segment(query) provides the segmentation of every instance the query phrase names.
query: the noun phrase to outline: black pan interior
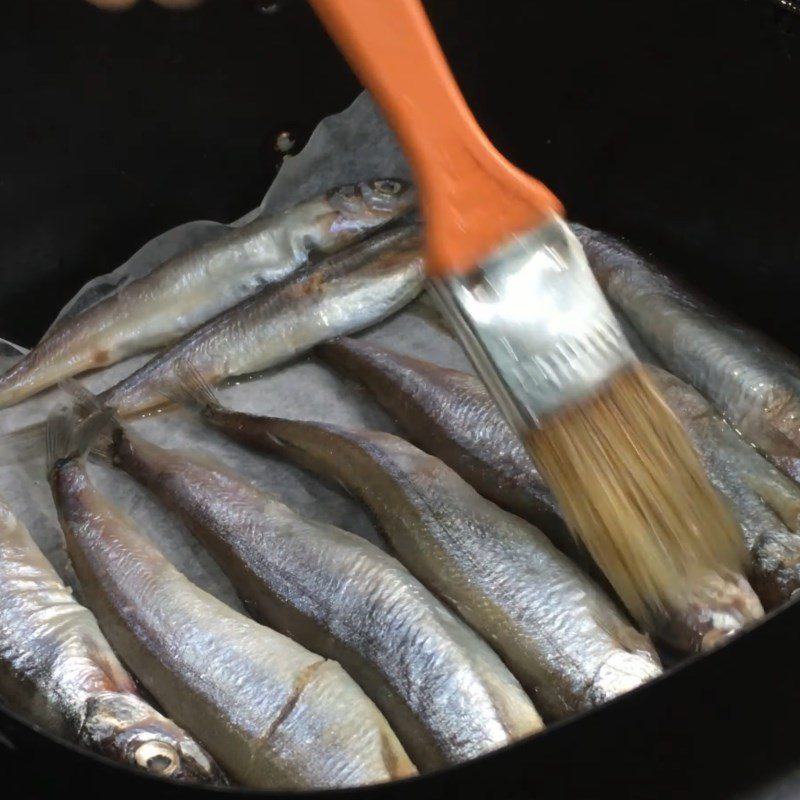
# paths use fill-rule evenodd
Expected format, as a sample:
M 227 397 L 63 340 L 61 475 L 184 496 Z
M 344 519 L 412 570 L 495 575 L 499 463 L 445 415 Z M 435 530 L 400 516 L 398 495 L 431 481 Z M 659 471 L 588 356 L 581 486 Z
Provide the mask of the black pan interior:
M 630 238 L 696 284 L 717 301 L 800 353 L 796 308 L 800 280 L 797 125 L 790 120 L 800 92 L 800 20 L 791 3 L 766 0 L 618 0 L 601 4 L 592 0 L 427 0 L 426 5 L 479 121 L 512 160 L 550 184 L 575 218 Z M 165 13 L 146 3 L 127 15 L 104 15 L 76 0 L 4 0 L 0 31 L 0 336 L 31 346 L 63 305 L 87 279 L 116 267 L 149 238 L 171 226 L 199 217 L 229 221 L 257 204 L 276 170 L 275 134 L 288 129 L 301 144 L 320 117 L 346 107 L 359 88 L 302 1 L 212 0 L 193 14 Z M 415 784 L 360 793 L 377 796 L 435 798 L 477 792 L 491 798 L 595 798 L 613 789 L 618 797 L 797 797 L 800 787 L 791 777 L 800 764 L 795 725 L 800 699 L 794 655 L 800 643 L 800 609 L 792 607 L 717 653 L 597 713 L 487 759 Z M 4 783 L 20 782 L 32 795 L 74 778 L 78 787 L 144 787 L 146 781 L 58 747 L 2 715 L 0 729 L 16 750 L 12 756 L 0 737 Z M 147 782 L 147 792 L 172 796 L 190 793 Z

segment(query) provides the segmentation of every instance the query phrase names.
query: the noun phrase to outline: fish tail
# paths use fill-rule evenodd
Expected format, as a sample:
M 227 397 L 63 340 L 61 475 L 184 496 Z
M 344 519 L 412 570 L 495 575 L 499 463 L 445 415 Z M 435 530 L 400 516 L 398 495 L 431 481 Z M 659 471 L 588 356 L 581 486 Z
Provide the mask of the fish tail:
M 72 398 L 74 411 L 77 415 L 85 418 L 99 412 L 111 412 L 110 407 L 103 402 L 101 398 L 94 394 L 82 384 L 73 378 L 68 378 L 59 382 L 59 387 Z
M 108 428 L 113 417 L 108 410 L 83 417 L 72 408 L 60 408 L 53 411 L 48 418 L 46 425 L 46 461 L 48 472 L 63 462 L 85 458 L 96 443 L 101 433 Z
M 74 402 L 72 413 L 77 425 L 77 430 L 81 432 L 81 424 L 89 429 L 83 444 L 83 451 L 77 455 L 88 455 L 92 460 L 112 464 L 118 436 L 118 432 L 122 431 L 122 426 L 113 409 L 75 379 L 67 379 L 59 383 L 60 388 L 70 395 Z M 91 426 L 87 424 L 96 420 Z
M 46 422 L 46 461 L 48 473 L 59 463 L 74 456 L 73 443 L 74 439 L 73 435 L 75 421 L 74 416 L 68 408 L 60 408 L 51 412 Z
M 176 364 L 175 379 L 164 391 L 165 396 L 171 401 L 179 405 L 200 410 L 213 409 L 218 409 L 222 407 L 220 402 L 210 383 L 201 373 L 196 366 L 186 359 L 182 359 Z
M 0 466 L 11 466 L 18 463 L 33 461 L 45 453 L 45 432 L 46 426 L 44 422 L 39 422 L 18 429 L 5 434 L 0 437 Z

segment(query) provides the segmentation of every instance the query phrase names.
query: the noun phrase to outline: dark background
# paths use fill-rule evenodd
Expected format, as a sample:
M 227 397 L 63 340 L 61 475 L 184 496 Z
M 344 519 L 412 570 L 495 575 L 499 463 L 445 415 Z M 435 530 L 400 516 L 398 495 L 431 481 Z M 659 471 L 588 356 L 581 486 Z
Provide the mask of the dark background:
M 682 273 L 720 302 L 800 352 L 800 330 L 796 315 L 800 257 L 798 128 L 793 119 L 800 95 L 800 18 L 784 3 L 761 0 L 569 0 L 430 0 L 426 4 L 468 98 L 488 133 L 512 160 L 547 182 L 564 201 L 572 217 L 628 237 Z M 0 27 L 0 336 L 31 346 L 63 305 L 87 279 L 116 267 L 151 237 L 176 224 L 201 217 L 229 222 L 258 203 L 276 170 L 275 133 L 286 128 L 302 141 L 322 116 L 343 109 L 358 92 L 357 84 L 301 0 L 279 3 L 212 0 L 200 12 L 168 13 L 146 4 L 124 15 L 103 14 L 77 0 L 3 0 Z M 766 797 L 800 797 L 800 680 L 795 657 L 800 641 L 800 608 L 794 606 L 727 648 L 596 713 L 492 757 L 414 786 L 413 797 L 581 798 Z M 0 771 L 0 785 L 21 784 L 24 796 L 46 796 L 69 783 L 78 792 L 113 784 L 159 796 L 167 790 L 42 742 L 8 720 L 0 728 L 16 747 Z M 393 787 L 381 796 L 406 797 L 406 787 Z

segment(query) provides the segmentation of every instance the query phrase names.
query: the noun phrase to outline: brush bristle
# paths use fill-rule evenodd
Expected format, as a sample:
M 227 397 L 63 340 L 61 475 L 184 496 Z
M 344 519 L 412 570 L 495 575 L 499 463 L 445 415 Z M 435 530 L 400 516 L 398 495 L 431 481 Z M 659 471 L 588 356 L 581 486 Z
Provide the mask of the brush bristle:
M 667 608 L 681 608 L 692 594 L 693 588 L 707 573 L 741 569 L 747 559 L 742 535 L 727 506 L 712 487 L 687 435 L 644 369 L 638 365 L 615 376 L 600 395 L 545 419 L 541 428 L 528 431 L 527 445 L 554 493 L 570 528 L 583 542 L 630 612 L 645 624 L 651 624 L 656 613 Z

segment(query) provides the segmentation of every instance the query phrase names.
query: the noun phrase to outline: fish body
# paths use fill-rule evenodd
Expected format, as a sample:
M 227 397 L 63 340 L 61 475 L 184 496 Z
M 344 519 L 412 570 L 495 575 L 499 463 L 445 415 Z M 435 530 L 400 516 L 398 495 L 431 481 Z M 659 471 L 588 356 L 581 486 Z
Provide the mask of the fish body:
M 425 584 L 455 607 L 467 622 L 495 647 L 547 718 L 556 719 L 593 707 L 660 674 L 660 664 L 648 640 L 624 620 L 611 601 L 534 527 L 482 497 L 446 465 L 399 438 L 386 433 L 347 430 L 328 425 L 246 415 L 208 407 L 204 416 L 211 424 L 239 441 L 287 458 L 346 487 L 369 508 L 402 562 Z
M 259 490 L 223 466 L 197 454 L 166 450 L 120 430 L 115 439 L 113 462 L 145 485 L 178 514 L 218 560 L 254 617 L 321 654 L 339 661 L 380 707 L 418 767 L 430 769 L 467 760 L 539 730 L 543 725 L 529 698 L 492 649 L 430 593 L 398 561 L 357 535 L 298 515 L 274 497 Z
M 0 408 L 14 404 L 69 377 L 175 341 L 207 320 L 266 285 L 281 280 L 309 261 L 315 253 L 329 253 L 349 244 L 369 230 L 407 211 L 412 206 L 414 194 L 407 184 L 393 180 L 379 180 L 352 186 L 341 187 L 272 217 L 262 217 L 240 227 L 231 229 L 212 241 L 173 257 L 144 277 L 133 281 L 79 314 L 56 324 L 32 351 L 0 377 Z
M 691 384 L 710 400 L 742 436 L 758 448 L 774 463 L 791 477 L 800 480 L 800 367 L 791 355 L 753 330 L 724 318 L 660 271 L 624 243 L 608 235 L 577 225 L 573 225 L 595 274 L 607 295 L 629 320 L 648 345 L 672 373 Z
M 760 455 L 757 450 L 743 440 L 729 424 L 715 412 L 710 403 L 692 387 L 665 371 L 651 367 L 651 371 L 662 394 L 689 434 L 713 485 L 728 502 L 741 528 L 752 562 L 749 577 L 764 605 L 770 608 L 790 598 L 800 587 L 800 504 L 800 487 Z
M 144 365 L 130 376 L 104 393 L 103 399 L 122 415 L 137 413 L 164 404 L 164 389 L 172 384 L 178 362 L 187 361 L 211 383 L 264 370 L 305 352 L 325 339 L 367 327 L 395 312 L 412 300 L 422 289 L 424 277 L 418 224 L 405 223 L 380 232 L 350 249 L 330 257 L 317 267 L 292 277 L 277 287 L 269 287 L 216 317 Z
M 105 756 L 144 769 L 155 775 L 208 783 L 224 783 L 224 779 L 217 765 L 197 742 L 143 699 L 134 680 L 119 662 L 90 611 L 77 602 L 32 539 L 26 528 L 0 499 L 0 698 L 11 708 L 51 732 L 81 744 Z
M 481 381 L 474 376 L 389 351 L 362 340 L 342 338 L 316 348 L 325 361 L 343 373 L 362 382 L 416 445 L 443 461 L 483 495 L 540 528 L 559 549 L 591 573 L 607 591 L 612 592 L 602 574 L 559 516 L 557 505 L 516 433 L 511 429 Z M 654 615 L 653 632 L 662 640 L 683 652 L 704 649 L 759 617 L 764 611 L 743 576 L 708 574 L 698 581 L 681 609 L 661 609 Z
M 362 383 L 401 428 L 410 441 L 444 462 L 483 495 L 513 513 L 526 519 L 545 531 L 559 548 L 571 554 L 577 552 L 577 541 L 569 532 L 559 514 L 555 500 L 524 447 L 523 443 L 507 422 L 481 380 L 473 375 L 394 352 L 361 339 L 343 337 L 319 346 L 316 351 L 326 363 L 345 375 Z
M 49 421 L 50 481 L 72 564 L 104 632 L 154 697 L 187 729 L 202 732 L 203 741 L 232 778 L 246 786 L 265 789 L 317 789 L 374 783 L 414 774 L 414 768 L 382 715 L 340 665 L 314 654 L 284 636 L 236 612 L 186 579 L 134 525 L 93 487 L 83 461 L 58 442 L 69 439 L 62 433 L 64 422 Z

